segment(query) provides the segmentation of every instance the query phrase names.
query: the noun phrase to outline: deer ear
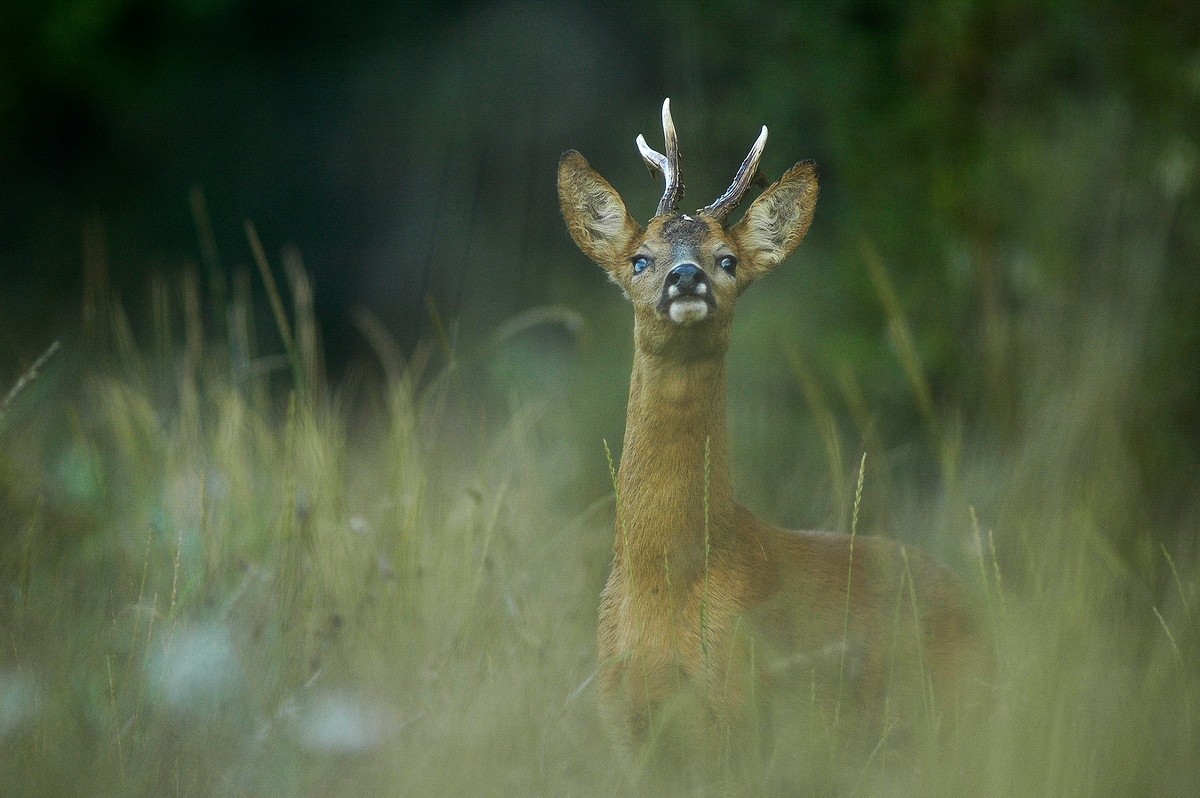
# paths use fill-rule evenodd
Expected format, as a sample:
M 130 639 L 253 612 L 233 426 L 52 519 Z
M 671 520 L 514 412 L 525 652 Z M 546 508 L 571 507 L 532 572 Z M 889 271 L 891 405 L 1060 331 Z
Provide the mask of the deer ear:
M 624 259 L 637 236 L 643 232 L 639 224 L 630 216 L 618 192 L 590 166 L 584 157 L 574 150 L 568 150 L 560 159 L 557 182 L 561 211 L 573 240 L 586 255 L 612 273 Z
M 811 224 L 818 193 L 818 183 L 815 162 L 805 161 L 794 166 L 756 198 L 743 217 L 730 231 L 742 255 L 742 263 L 738 271 L 743 287 L 772 269 L 796 249 L 805 236 Z

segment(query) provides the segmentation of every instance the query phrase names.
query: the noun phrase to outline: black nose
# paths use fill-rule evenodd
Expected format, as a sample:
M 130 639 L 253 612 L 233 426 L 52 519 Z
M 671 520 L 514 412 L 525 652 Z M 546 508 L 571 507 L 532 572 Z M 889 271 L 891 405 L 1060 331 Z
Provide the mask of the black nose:
M 683 263 L 672 268 L 668 273 L 666 280 L 667 287 L 675 285 L 682 291 L 687 291 L 696 287 L 703 279 L 701 270 L 695 264 Z

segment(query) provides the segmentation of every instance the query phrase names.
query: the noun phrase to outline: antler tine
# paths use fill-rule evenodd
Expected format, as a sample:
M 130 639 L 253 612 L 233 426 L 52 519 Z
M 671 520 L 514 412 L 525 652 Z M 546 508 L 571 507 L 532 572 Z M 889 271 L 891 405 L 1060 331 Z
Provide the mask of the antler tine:
M 661 174 L 665 174 L 667 169 L 667 161 L 666 156 L 656 151 L 649 146 L 642 134 L 638 134 L 636 138 L 636 143 L 644 161 L 652 175 Z
M 726 191 L 711 204 L 699 211 L 721 221 L 722 221 L 739 205 L 749 187 L 759 179 L 759 163 L 768 135 L 767 128 L 764 124 L 757 139 L 736 174 L 732 183 Z
M 684 191 L 680 170 L 678 141 L 670 111 L 669 98 L 663 101 L 662 120 L 666 151 L 665 155 L 652 149 L 641 134 L 637 136 L 636 141 L 640 154 L 651 172 L 663 175 L 665 182 L 665 190 L 657 208 L 656 215 L 662 215 L 677 209 Z
M 662 110 L 662 122 L 668 165 L 671 169 L 671 173 L 667 177 L 663 200 L 659 205 L 659 214 L 675 210 L 678 206 L 684 192 L 680 164 L 680 159 L 677 135 L 670 111 L 669 98 L 665 98 Z

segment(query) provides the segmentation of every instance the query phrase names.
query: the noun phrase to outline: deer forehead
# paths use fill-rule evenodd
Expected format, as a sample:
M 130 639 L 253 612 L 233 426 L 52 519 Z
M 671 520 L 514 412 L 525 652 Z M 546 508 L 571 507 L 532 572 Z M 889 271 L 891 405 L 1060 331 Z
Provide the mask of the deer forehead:
M 680 260 L 697 257 L 705 251 L 727 242 L 727 237 L 723 228 L 717 221 L 701 215 L 695 217 L 684 214 L 673 214 L 652 220 L 647 230 L 644 240 L 645 244 L 669 252 L 673 259 Z

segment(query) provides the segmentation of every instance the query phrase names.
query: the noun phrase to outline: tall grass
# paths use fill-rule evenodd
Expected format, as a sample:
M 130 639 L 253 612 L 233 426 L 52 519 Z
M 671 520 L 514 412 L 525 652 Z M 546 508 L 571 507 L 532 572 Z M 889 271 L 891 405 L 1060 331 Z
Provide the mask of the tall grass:
M 368 313 L 357 320 L 377 359 L 334 386 L 325 380 L 308 282 L 297 256 L 286 256 L 283 287 L 265 279 L 277 332 L 254 330 L 249 280 L 236 279 L 224 306 L 224 280 L 211 281 L 207 302 L 194 278 L 153 283 L 148 336 L 107 288 L 101 254 L 92 253 L 82 337 L 14 379 L 0 421 L 0 789 L 4 795 L 608 795 L 628 789 L 627 762 L 610 750 L 597 720 L 593 689 L 595 606 L 610 556 L 615 502 L 607 484 L 582 484 L 569 475 L 603 470 L 600 440 L 580 440 L 570 395 L 519 394 L 492 368 L 529 327 L 558 317 L 543 313 L 508 326 L 495 340 L 459 348 L 440 318 L 438 339 L 405 356 Z M 994 644 L 995 672 L 987 677 L 990 706 L 954 720 L 951 738 L 803 757 L 839 744 L 823 729 L 810 740 L 771 740 L 763 777 L 721 789 L 754 795 L 762 784 L 818 785 L 822 793 L 845 795 L 1186 795 L 1200 782 L 1200 630 L 1197 626 L 1200 562 L 1185 530 L 1144 526 L 1137 561 L 1111 543 L 1109 522 L 1137 523 L 1147 487 L 1130 483 L 1126 448 L 1108 416 L 1103 364 L 1125 354 L 1118 328 L 1101 341 L 1084 334 L 1046 357 L 1070 356 L 1072 379 L 1030 374 L 1028 428 L 1004 453 L 962 447 L 941 421 L 883 265 L 867 253 L 896 344 L 947 480 L 934 495 L 901 496 L 936 527 L 927 540 L 974 581 Z M 792 364 L 820 424 L 831 477 L 854 534 L 874 486 L 860 461 L 857 482 L 846 481 L 834 401 L 802 360 Z M 251 229 L 256 264 L 264 278 L 276 270 Z M 1058 329 L 1030 327 L 1030 341 L 1049 348 Z M 259 341 L 279 339 L 284 354 L 258 352 Z
M 190 333 L 210 320 L 190 317 L 201 305 L 195 280 L 153 287 L 151 345 L 139 344 L 120 302 L 95 277 L 88 317 L 99 320 L 56 373 L 19 380 L 6 404 L 0 460 L 4 536 L 0 705 L 0 779 L 4 794 L 384 794 L 395 784 L 416 791 L 505 793 L 566 770 L 594 782 L 590 761 L 564 756 L 564 746 L 594 735 L 587 701 L 570 698 L 594 667 L 588 622 L 608 541 L 602 512 L 552 498 L 543 408 L 499 411 L 471 395 L 482 365 L 467 352 L 457 378 L 426 349 L 404 361 L 370 316 L 359 322 L 378 352 L 380 366 L 338 388 L 323 384 L 308 289 L 298 262 L 286 269 L 292 304 L 286 327 L 281 289 L 267 282 L 287 357 L 256 354 L 248 285 L 235 285 L 228 334 L 210 342 Z M 262 247 L 255 247 L 259 268 L 270 273 Z

